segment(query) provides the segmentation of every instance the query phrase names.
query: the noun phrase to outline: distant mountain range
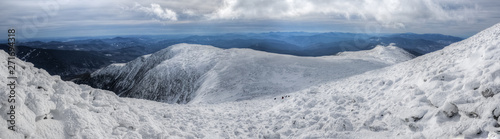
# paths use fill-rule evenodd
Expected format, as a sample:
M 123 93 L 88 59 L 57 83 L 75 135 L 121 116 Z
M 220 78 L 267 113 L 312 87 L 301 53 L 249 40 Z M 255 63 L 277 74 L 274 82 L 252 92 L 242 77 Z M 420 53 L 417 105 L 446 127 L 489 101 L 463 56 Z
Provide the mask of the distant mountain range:
M 52 75 L 59 75 L 64 80 L 70 80 L 76 78 L 81 75 L 85 74 L 89 74 L 94 71 L 108 65 L 112 63 L 121 62 L 127 62 L 140 56 L 144 54 L 144 52 L 137 52 L 142 51 L 141 47 L 133 47 L 123 48 L 111 51 L 92 51 L 70 50 L 45 49 L 28 47 L 26 46 L 17 46 L 17 55 L 21 60 L 26 61 L 33 63 L 36 67 L 45 69 Z M 5 44 L 0 44 L 1 49 L 7 52 L 8 46 Z
M 100 68 L 108 65 L 112 63 L 123 63 L 128 62 L 140 56 L 153 53 L 172 45 L 183 43 L 209 45 L 224 49 L 231 48 L 246 48 L 273 53 L 294 55 L 299 56 L 321 56 L 334 55 L 340 52 L 351 51 L 369 50 L 378 45 L 388 45 L 392 43 L 414 55 L 418 56 L 438 50 L 454 42 L 461 41 L 462 38 L 438 34 L 415 34 L 411 33 L 375 35 L 350 33 L 318 33 L 296 32 L 270 32 L 268 33 L 252 33 L 230 34 L 208 35 L 201 36 L 195 35 L 190 36 L 186 35 L 132 36 L 125 37 L 103 38 L 55 39 L 53 41 L 36 41 L 22 42 L 18 44 L 19 49 L 18 56 L 23 60 L 34 63 L 35 66 L 46 69 L 51 74 L 59 75 L 65 80 L 69 80 L 86 73 L 88 74 Z M 6 45 L 2 49 L 7 49 Z

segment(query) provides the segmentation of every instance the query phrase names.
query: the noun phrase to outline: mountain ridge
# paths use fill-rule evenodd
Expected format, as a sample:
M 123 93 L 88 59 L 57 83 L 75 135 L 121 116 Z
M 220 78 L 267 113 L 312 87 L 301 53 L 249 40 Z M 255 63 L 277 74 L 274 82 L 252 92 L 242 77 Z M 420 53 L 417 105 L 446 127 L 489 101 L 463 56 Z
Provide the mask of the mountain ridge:
M 176 44 L 146 57 L 141 57 L 120 67 L 115 65 L 107 67 L 92 73 L 89 84 L 95 87 L 114 91 L 122 96 L 147 99 L 170 103 L 186 103 L 194 99 L 196 103 L 210 99 L 209 103 L 224 102 L 224 97 L 212 97 L 214 93 L 220 94 L 225 93 L 229 96 L 235 96 L 234 100 L 241 100 L 238 96 L 250 98 L 266 96 L 270 94 L 289 92 L 303 87 L 344 77 L 407 60 L 412 59 L 412 55 L 394 46 L 379 46 L 375 49 L 334 56 L 316 57 L 301 57 L 269 53 L 245 49 L 222 49 L 209 46 L 186 44 Z M 246 92 L 237 95 L 230 92 L 241 91 Z M 195 99 L 197 95 L 207 99 Z M 366 55 L 365 59 L 358 55 Z M 258 86 L 258 88 L 251 87 Z

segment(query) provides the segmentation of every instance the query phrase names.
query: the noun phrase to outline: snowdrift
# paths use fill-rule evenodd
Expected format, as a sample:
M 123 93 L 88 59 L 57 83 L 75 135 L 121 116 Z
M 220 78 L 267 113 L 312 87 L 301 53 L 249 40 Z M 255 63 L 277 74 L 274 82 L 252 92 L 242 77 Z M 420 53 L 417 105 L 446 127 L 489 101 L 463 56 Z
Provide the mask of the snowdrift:
M 113 65 L 97 71 L 92 74 L 91 85 L 100 88 L 111 90 L 117 93 L 121 96 L 146 99 L 170 103 L 216 103 L 245 100 L 293 92 L 315 85 L 358 74 L 371 70 L 380 68 L 403 61 L 409 60 L 414 57 L 402 49 L 392 46 L 379 46 L 371 50 L 348 53 L 337 56 L 315 57 L 301 57 L 269 53 L 245 49 L 220 49 L 212 46 L 188 44 L 177 44 L 150 55 L 144 56 L 125 64 Z

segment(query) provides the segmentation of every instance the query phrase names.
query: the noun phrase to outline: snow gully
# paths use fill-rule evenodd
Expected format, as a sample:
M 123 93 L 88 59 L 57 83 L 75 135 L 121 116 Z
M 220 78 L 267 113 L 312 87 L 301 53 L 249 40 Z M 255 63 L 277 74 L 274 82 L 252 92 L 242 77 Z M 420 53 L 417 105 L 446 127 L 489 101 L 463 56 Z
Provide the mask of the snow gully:
M 9 49 L 8 66 L 8 74 L 7 78 L 9 83 L 7 85 L 9 89 L 8 100 L 7 100 L 10 105 L 9 109 L 7 113 L 8 116 L 7 121 L 8 125 L 8 129 L 15 131 L 15 107 L 14 103 L 15 105 L 16 90 L 15 92 L 16 86 L 16 82 L 17 78 L 15 73 L 15 69 L 16 65 L 13 59 L 16 59 L 15 38 L 15 29 L 9 29 L 8 32 L 8 37 L 9 35 L 8 41 Z

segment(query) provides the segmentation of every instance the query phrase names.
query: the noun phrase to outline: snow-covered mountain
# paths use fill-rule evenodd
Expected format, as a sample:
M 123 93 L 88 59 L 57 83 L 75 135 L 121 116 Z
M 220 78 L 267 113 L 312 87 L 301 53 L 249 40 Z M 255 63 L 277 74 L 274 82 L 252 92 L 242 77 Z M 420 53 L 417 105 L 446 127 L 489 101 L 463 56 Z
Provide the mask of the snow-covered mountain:
M 234 48 L 248 48 L 254 50 L 280 54 L 286 54 L 298 56 L 327 56 L 336 54 L 347 51 L 354 51 L 369 50 L 378 45 L 386 45 L 392 43 L 396 43 L 398 47 L 403 49 L 414 55 L 418 56 L 432 52 L 443 48 L 451 43 L 459 41 L 463 39 L 455 37 L 437 34 L 414 34 L 410 33 L 398 34 L 372 35 L 360 33 L 337 33 L 339 32 L 321 33 L 291 32 L 272 32 L 268 33 L 247 33 L 217 34 L 197 36 L 198 35 L 163 35 L 141 36 L 113 37 L 107 36 L 64 38 L 45 38 L 40 41 L 19 42 L 17 45 L 17 56 L 22 60 L 33 63 L 35 67 L 42 68 L 53 75 L 59 75 L 64 80 L 71 80 L 79 83 L 81 77 L 85 77 L 96 70 L 109 65 L 111 63 L 125 63 L 133 60 L 140 56 L 153 53 L 175 44 L 184 43 L 207 45 L 225 49 Z M 7 43 L 0 43 L 0 48 L 7 52 L 8 48 Z
M 449 138 L 454 137 L 477 138 L 500 138 L 500 54 L 500 23 L 468 39 L 451 45 L 442 50 L 391 66 L 344 78 L 322 83 L 286 94 L 287 98 L 275 100 L 267 97 L 263 97 L 240 101 L 225 102 L 213 104 L 170 104 L 131 98 L 119 98 L 112 92 L 95 89 L 85 86 L 63 81 L 57 76 L 50 76 L 45 70 L 34 68 L 32 64 L 16 60 L 17 85 L 16 90 L 15 116 L 17 131 L 12 131 L 7 129 L 11 104 L 6 101 L 9 91 L 1 91 L 0 112 L 0 138 L 28 138 Z M 0 90 L 9 90 L 7 75 L 8 71 L 7 66 L 0 66 Z M 7 54 L 0 51 L 0 59 L 7 59 Z M 0 64 L 7 65 L 7 60 L 1 60 Z
M 187 44 L 178 44 L 165 49 L 151 55 L 147 55 L 125 64 L 115 64 L 94 72 L 91 76 L 90 84 L 95 87 L 112 90 L 121 96 L 153 100 L 170 103 L 215 103 L 244 100 L 260 97 L 266 97 L 293 92 L 307 88 L 311 86 L 328 82 L 358 74 L 371 70 L 380 68 L 403 61 L 409 60 L 414 57 L 405 51 L 394 46 L 379 46 L 371 50 L 356 52 L 347 52 L 336 56 L 314 57 L 301 57 L 269 53 L 246 49 L 222 49 L 211 46 Z

